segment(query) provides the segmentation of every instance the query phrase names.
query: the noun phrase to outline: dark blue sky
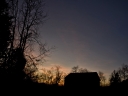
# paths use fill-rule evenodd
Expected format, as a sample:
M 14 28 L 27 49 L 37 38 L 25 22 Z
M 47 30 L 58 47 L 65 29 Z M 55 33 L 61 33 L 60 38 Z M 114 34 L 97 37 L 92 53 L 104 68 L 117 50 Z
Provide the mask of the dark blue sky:
M 109 76 L 111 72 L 115 69 L 118 69 L 124 62 L 124 64 L 128 64 L 128 14 L 128 0 L 46 0 L 46 10 L 48 14 L 47 20 L 44 24 L 44 25 L 40 27 L 42 41 L 46 41 L 48 44 L 48 46 L 56 46 L 55 50 L 44 66 L 50 66 L 56 64 L 62 66 L 66 69 L 65 70 L 69 71 L 73 66 L 78 65 L 81 67 L 84 67 L 91 71 L 102 71 L 107 75 L 105 76 Z

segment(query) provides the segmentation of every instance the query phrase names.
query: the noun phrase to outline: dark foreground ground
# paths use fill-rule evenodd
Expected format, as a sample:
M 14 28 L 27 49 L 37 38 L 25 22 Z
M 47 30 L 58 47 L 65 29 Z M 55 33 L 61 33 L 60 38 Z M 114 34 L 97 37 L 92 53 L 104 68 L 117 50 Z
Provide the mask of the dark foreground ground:
M 128 94 L 128 87 L 102 87 L 96 88 L 90 87 L 92 88 L 86 88 L 86 85 L 85 88 L 78 86 L 80 87 L 75 86 L 77 87 L 68 88 L 70 87 L 58 86 L 51 85 L 39 84 L 34 83 L 32 84 L 24 84 L 16 85 L 12 84 L 14 85 L 9 84 L 11 85 L 1 86 L 0 89 L 1 87 L 0 93 L 1 94 L 0 96 L 15 96 L 13 95 L 20 96 L 28 96 L 26 95 L 32 96 L 30 95 L 35 96 L 117 96 L 115 95 L 120 96 L 127 96 Z

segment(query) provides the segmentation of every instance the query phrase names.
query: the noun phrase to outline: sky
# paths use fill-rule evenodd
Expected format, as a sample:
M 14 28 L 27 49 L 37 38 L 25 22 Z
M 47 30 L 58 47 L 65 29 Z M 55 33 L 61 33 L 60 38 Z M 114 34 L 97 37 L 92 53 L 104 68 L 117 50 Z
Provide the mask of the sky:
M 45 0 L 46 4 L 45 6 L 45 10 L 48 14 L 47 19 L 44 23 L 43 26 L 41 25 L 39 30 L 41 33 L 41 40 L 46 42 L 49 46 L 53 46 L 57 47 L 55 49 L 47 60 L 48 61 L 43 64 L 43 66 L 47 67 L 51 67 L 53 65 L 61 65 L 65 72 L 70 72 L 70 71 L 72 67 L 77 65 L 82 68 L 86 68 L 91 71 L 96 71 L 96 72 L 100 71 L 104 72 L 107 77 L 109 77 L 109 76 L 114 69 L 118 69 L 123 64 L 128 64 L 128 10 L 128 0 Z

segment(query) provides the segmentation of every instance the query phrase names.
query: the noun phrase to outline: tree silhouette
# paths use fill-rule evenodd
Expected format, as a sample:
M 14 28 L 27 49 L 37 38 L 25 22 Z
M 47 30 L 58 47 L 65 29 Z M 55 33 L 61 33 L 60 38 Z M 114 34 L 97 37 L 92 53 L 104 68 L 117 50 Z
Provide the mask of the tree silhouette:
M 110 81 L 110 85 L 113 86 L 117 86 L 120 82 L 121 84 L 121 79 L 119 75 L 119 73 L 114 70 L 111 74 Z
M 121 81 L 128 79 L 128 65 L 124 64 L 123 64 L 121 68 L 119 68 L 118 72 L 121 78 Z
M 9 8 L 8 5 L 5 0 L 1 0 L 0 3 L 1 4 L 0 9 L 0 27 L 1 25 L 0 34 L 0 45 L 1 43 L 0 48 L 0 66 L 2 62 L 3 63 L 5 60 L 6 58 L 7 60 L 6 56 L 7 57 L 8 48 L 11 40 L 11 30 L 10 32 L 12 22 L 11 21 L 11 16 L 9 14 L 9 10 L 8 12 Z
M 7 63 L 6 67 L 10 69 L 8 70 L 12 70 L 17 68 L 18 70 L 23 71 L 23 67 L 24 69 L 24 70 L 29 76 L 34 78 L 33 74 L 37 69 L 36 65 L 41 63 L 44 62 L 45 56 L 47 56 L 48 55 L 51 48 L 46 48 L 46 43 L 44 43 L 40 42 L 39 37 L 39 35 L 38 26 L 44 22 L 46 15 L 46 14 L 43 9 L 45 4 L 43 0 L 7 0 L 7 1 L 9 5 L 9 14 L 13 17 L 11 20 L 12 24 L 11 26 L 11 30 L 10 30 L 12 34 L 11 36 L 11 40 L 10 45 Z M 35 55 L 34 50 L 35 49 L 37 49 L 38 47 L 38 52 L 35 52 L 39 55 Z M 20 67 L 22 68 L 19 68 Z
M 9 75 L 9 70 L 7 70 L 7 66 L 6 66 L 8 62 L 7 63 L 9 54 L 9 49 L 11 41 L 11 35 L 12 37 L 11 31 L 12 21 L 11 23 L 12 18 L 9 14 L 9 7 L 7 2 L 5 1 L 7 0 L 0 0 L 0 27 L 1 25 L 0 32 L 0 45 L 1 43 L 0 48 L 0 74 L 1 80 L 0 78 L 1 83 L 0 81 L 1 84 L 7 81 L 5 80 L 8 80 L 8 75 L 9 77 L 8 73 Z
M 45 84 L 58 85 L 63 85 L 64 83 L 64 77 L 66 76 L 64 72 L 60 70 L 62 68 L 59 66 L 55 66 L 50 69 L 47 69 L 43 68 L 42 71 L 43 72 L 39 74 L 39 78 L 40 82 L 47 83 Z
M 55 66 L 54 70 L 55 74 L 55 78 L 53 80 L 53 84 L 58 85 L 59 85 L 59 84 L 64 82 L 65 73 L 62 71 L 60 71 L 61 66 L 60 68 L 60 66 Z
M 90 72 L 85 68 L 79 68 L 79 66 L 74 66 L 73 68 L 72 66 L 71 73 L 83 73 Z
M 100 80 L 100 84 L 101 86 L 105 86 L 106 77 L 105 77 L 103 72 L 99 71 L 98 73 Z

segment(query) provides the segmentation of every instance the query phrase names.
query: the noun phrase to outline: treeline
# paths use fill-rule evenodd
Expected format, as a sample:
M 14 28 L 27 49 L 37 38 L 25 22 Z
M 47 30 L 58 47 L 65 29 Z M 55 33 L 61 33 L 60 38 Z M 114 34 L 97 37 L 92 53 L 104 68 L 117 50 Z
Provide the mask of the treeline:
M 116 70 L 115 70 L 111 73 L 109 81 L 110 81 L 110 86 L 116 86 L 120 85 L 124 86 L 128 86 L 128 65 L 124 64 L 120 67 L 122 68 L 120 68 Z
M 99 71 L 97 72 L 99 76 L 100 80 L 100 86 L 117 86 L 119 85 L 128 83 L 128 65 L 124 64 L 121 67 L 116 70 L 113 70 L 112 74 L 111 72 L 109 79 L 108 77 L 108 81 L 107 79 L 104 73 L 105 72 Z M 64 80 L 65 76 L 69 74 L 69 73 L 66 73 L 60 70 L 62 68 L 59 66 L 56 66 L 52 67 L 53 68 L 46 70 L 48 69 L 43 68 L 42 70 L 43 71 L 38 74 L 39 78 L 39 82 L 42 82 L 48 84 L 64 85 Z M 78 67 L 80 66 L 74 66 L 73 68 L 72 66 L 70 73 L 85 73 L 90 72 L 92 71 L 87 70 L 89 69 Z
M 100 80 L 100 85 L 103 86 L 117 86 L 121 85 L 124 86 L 124 85 L 128 86 L 128 65 L 124 64 L 121 66 L 121 67 L 116 70 L 112 70 L 114 71 L 111 73 L 109 78 L 108 79 L 107 81 L 105 74 L 103 73 L 105 72 L 99 71 L 98 73 Z M 71 70 L 72 73 L 82 73 L 91 72 L 85 68 L 81 68 L 78 66 L 74 66 Z

